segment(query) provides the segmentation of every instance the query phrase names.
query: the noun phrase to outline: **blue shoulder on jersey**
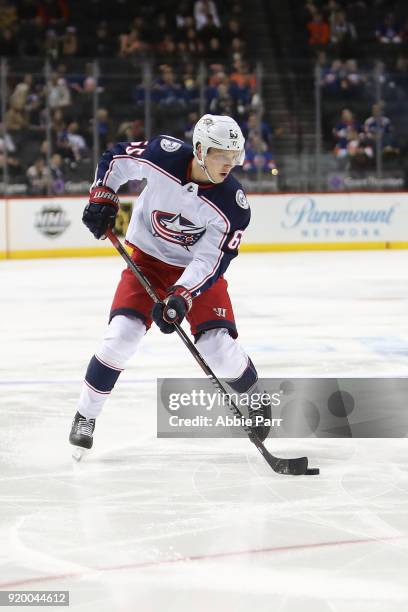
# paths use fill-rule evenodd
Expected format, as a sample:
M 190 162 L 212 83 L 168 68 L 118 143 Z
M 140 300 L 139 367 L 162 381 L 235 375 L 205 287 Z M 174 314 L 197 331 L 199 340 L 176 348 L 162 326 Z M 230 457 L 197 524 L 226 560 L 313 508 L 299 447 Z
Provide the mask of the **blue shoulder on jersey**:
M 143 157 L 170 174 L 182 183 L 186 183 L 187 168 L 193 156 L 193 149 L 191 145 L 187 144 L 180 140 L 166 135 L 161 135 L 149 142 L 148 146 Z
M 188 164 L 192 156 L 192 146 L 186 144 L 182 141 L 169 136 L 159 136 L 149 141 L 127 142 L 120 142 L 110 149 L 104 152 L 99 162 L 95 181 L 99 184 L 103 184 L 107 172 L 114 157 L 127 156 L 142 160 L 144 159 L 163 169 L 182 182 L 184 180 Z

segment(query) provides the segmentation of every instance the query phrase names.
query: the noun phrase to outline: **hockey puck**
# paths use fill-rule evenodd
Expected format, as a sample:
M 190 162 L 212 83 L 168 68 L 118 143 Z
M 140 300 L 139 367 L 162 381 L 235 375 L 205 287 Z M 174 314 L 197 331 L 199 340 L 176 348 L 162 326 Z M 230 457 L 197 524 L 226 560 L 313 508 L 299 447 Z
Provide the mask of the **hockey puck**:
M 318 468 L 308 468 L 305 473 L 305 475 L 319 475 L 320 473 L 320 469 Z

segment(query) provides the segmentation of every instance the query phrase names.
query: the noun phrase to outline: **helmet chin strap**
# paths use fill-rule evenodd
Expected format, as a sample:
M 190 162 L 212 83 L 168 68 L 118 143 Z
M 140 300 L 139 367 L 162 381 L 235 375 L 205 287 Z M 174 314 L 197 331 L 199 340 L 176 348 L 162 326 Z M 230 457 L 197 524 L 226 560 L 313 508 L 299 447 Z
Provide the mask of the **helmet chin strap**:
M 200 167 L 203 169 L 207 177 L 211 183 L 216 184 L 218 183 L 210 176 L 210 175 L 206 166 L 204 159 L 200 160 L 196 154 L 196 158 Z
M 204 162 L 202 166 L 202 167 L 207 177 L 211 183 L 216 184 L 218 183 L 212 179 Z

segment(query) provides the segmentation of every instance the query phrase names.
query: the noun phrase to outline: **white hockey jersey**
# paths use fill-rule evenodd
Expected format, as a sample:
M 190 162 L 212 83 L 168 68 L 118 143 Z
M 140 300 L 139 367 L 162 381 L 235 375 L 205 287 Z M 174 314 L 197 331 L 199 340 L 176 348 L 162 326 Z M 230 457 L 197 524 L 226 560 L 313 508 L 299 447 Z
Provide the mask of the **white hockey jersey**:
M 250 220 L 250 211 L 248 201 L 240 183 L 230 174 L 222 184 L 199 184 L 192 182 L 190 176 L 193 153 L 191 146 L 169 136 L 160 136 L 148 142 L 138 142 L 120 143 L 104 153 L 97 167 L 94 186 L 106 185 L 116 192 L 126 181 L 147 179 L 147 185 L 138 199 L 133 211 L 126 237 L 126 242 L 159 260 L 184 269 L 176 284 L 184 286 L 195 296 L 209 288 L 226 270 L 230 262 L 237 254 L 242 235 Z

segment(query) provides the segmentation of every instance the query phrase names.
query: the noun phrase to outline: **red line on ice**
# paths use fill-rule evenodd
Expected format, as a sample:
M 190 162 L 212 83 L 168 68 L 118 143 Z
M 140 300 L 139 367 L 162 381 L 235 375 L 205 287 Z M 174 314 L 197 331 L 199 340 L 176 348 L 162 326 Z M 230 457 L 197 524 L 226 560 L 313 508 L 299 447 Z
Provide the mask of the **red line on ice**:
M 408 534 L 403 535 L 373 538 L 365 538 L 353 540 L 334 541 L 326 542 L 273 547 L 216 553 L 212 554 L 195 555 L 159 561 L 150 561 L 114 566 L 91 568 L 87 571 L 69 572 L 68 573 L 34 577 L 6 582 L 0 584 L 0 589 L 6 589 L 38 583 L 83 577 L 94 572 L 106 572 L 148 568 L 187 562 L 203 561 L 217 559 L 259 554 L 275 553 L 302 550 L 314 549 L 327 547 L 390 541 L 404 539 L 408 538 Z

